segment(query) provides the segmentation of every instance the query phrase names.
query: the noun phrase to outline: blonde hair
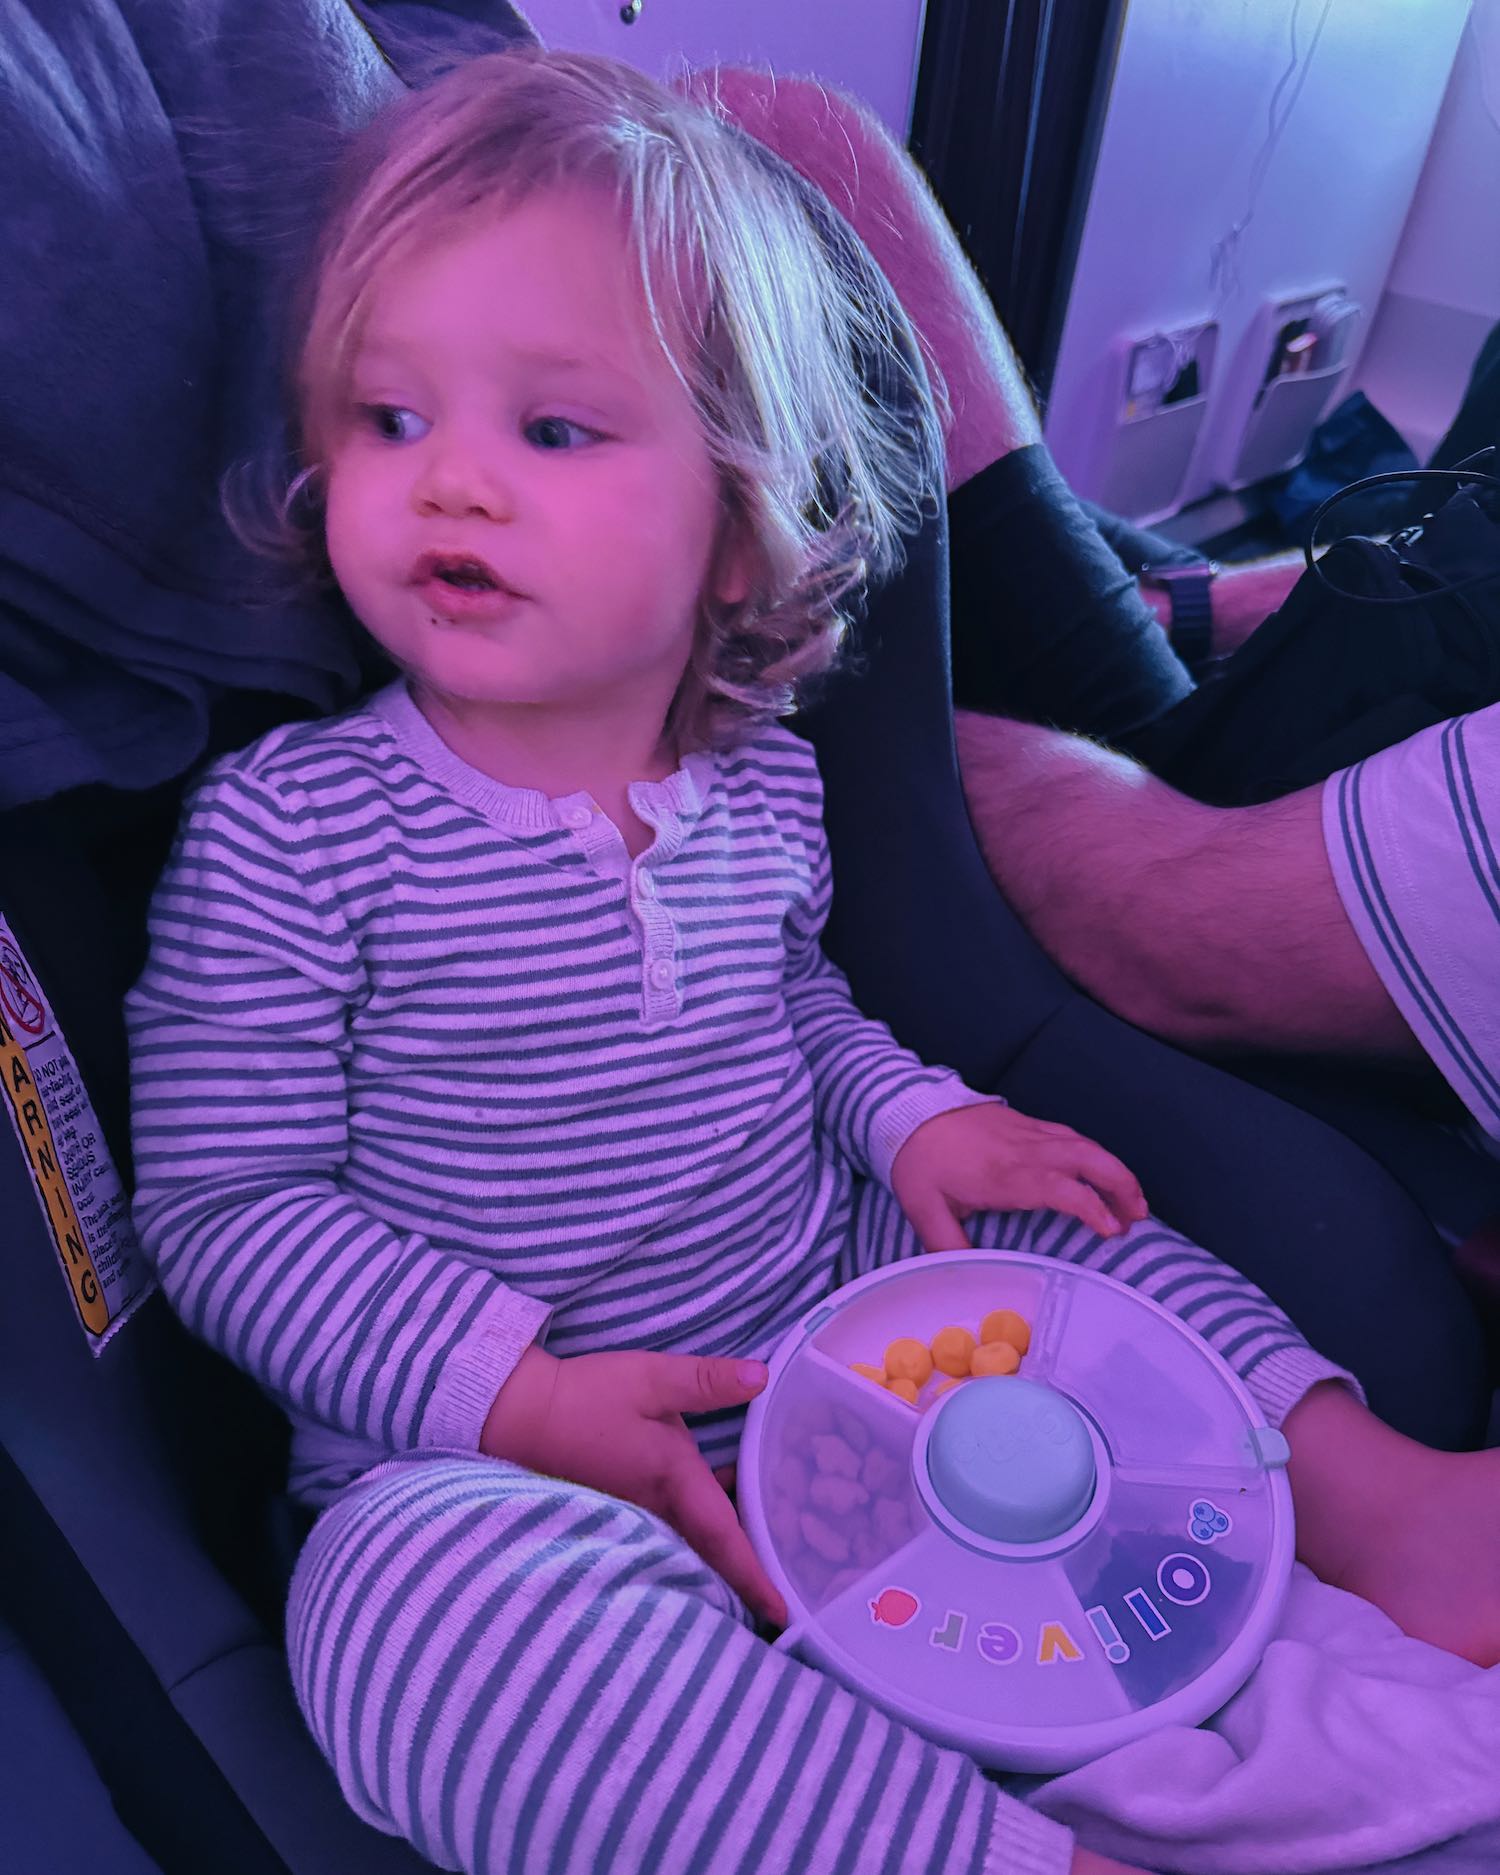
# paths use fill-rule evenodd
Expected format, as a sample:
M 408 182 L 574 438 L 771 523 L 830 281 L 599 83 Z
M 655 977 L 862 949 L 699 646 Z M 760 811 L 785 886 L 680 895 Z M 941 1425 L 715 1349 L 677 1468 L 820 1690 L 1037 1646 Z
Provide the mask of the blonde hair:
M 863 588 L 899 565 L 902 541 L 942 486 L 942 443 L 916 340 L 888 284 L 850 229 L 790 168 L 708 109 L 609 59 L 527 49 L 473 59 L 405 98 L 356 137 L 346 156 L 303 298 L 294 392 L 303 466 L 282 503 L 282 516 L 325 575 L 320 480 L 348 400 L 349 376 L 376 285 L 388 269 L 462 222 L 505 211 L 547 187 L 584 182 L 609 190 L 624 213 L 656 337 L 697 410 L 749 589 L 741 602 L 702 601 L 690 662 L 665 726 L 679 748 L 733 745 L 748 725 L 789 713 L 812 680 L 833 666 Z

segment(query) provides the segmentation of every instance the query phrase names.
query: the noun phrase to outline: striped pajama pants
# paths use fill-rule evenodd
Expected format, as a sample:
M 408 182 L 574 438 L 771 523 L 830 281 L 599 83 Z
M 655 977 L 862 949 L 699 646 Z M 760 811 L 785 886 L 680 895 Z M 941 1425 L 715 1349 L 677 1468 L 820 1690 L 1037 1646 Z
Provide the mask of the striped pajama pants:
M 740 1600 L 664 1521 L 632 1504 L 472 1453 L 425 1449 L 397 1456 L 346 1485 L 318 1520 L 298 1564 L 287 1611 L 291 1669 L 303 1714 L 355 1811 L 379 1828 L 405 1837 L 434 1865 L 478 1875 L 940 1875 L 1064 1875 L 1072 1854 L 1069 1834 L 1013 1799 L 962 1753 L 935 1745 L 758 1637 Z M 1112 1274 L 1158 1300 L 1203 1333 L 1244 1379 L 1273 1425 L 1316 1381 L 1337 1376 L 1258 1289 L 1153 1219 L 1107 1241 L 1054 1212 L 977 1215 L 967 1227 L 975 1246 L 1050 1254 Z M 861 1182 L 838 1284 L 921 1250 L 893 1197 L 879 1184 Z

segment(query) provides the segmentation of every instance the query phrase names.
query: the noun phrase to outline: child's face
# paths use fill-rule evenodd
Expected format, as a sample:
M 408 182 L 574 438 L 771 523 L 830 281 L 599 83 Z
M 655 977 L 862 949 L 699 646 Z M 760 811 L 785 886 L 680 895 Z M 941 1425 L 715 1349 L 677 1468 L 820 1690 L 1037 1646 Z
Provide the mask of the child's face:
M 722 513 L 717 481 L 691 401 L 654 339 L 617 211 L 597 193 L 549 190 L 400 264 L 377 289 L 353 371 L 352 402 L 329 454 L 327 496 L 328 551 L 341 587 L 366 628 L 429 696 L 472 720 L 549 710 L 589 728 L 661 725 L 687 663 L 702 594 L 738 597 L 713 571 Z

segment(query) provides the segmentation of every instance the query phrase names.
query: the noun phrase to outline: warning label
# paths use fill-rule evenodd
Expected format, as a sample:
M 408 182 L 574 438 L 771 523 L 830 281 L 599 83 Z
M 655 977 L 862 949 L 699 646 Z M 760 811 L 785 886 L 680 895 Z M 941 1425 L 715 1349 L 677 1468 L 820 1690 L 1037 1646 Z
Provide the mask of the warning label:
M 4 919 L 0 917 L 0 1072 L 9 1112 L 90 1346 L 97 1355 L 155 1286 L 131 1226 L 126 1197 L 74 1059 L 19 946 Z

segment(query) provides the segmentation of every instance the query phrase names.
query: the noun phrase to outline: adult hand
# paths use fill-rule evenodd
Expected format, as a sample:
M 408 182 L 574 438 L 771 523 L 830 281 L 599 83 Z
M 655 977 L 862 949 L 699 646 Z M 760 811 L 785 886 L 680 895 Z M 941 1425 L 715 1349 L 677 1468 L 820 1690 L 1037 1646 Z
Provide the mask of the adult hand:
M 481 1435 L 480 1450 L 642 1505 L 668 1522 L 759 1616 L 784 1627 L 788 1615 L 784 1602 L 757 1559 L 728 1496 L 701 1455 L 681 1415 L 744 1404 L 761 1391 L 767 1377 L 764 1365 L 730 1358 L 624 1351 L 559 1358 L 529 1347 L 492 1405 Z
M 893 1191 L 927 1252 L 971 1247 L 962 1222 L 976 1211 L 1052 1209 L 1075 1217 L 1103 1236 L 1111 1236 L 1148 1216 L 1148 1206 L 1135 1177 L 1114 1155 L 1065 1126 L 1032 1118 L 993 1102 L 947 1111 L 920 1125 L 897 1152 L 890 1177 Z

